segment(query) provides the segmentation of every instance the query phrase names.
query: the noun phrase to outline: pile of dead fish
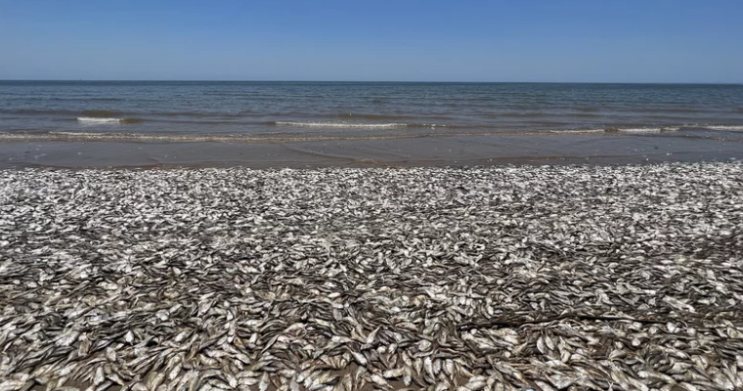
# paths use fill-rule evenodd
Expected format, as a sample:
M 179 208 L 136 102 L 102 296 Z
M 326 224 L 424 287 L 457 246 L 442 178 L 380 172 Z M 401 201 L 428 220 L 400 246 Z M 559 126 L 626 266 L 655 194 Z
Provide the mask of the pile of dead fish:
M 587 166 L 466 168 L 270 170 L 229 169 L 72 171 L 36 170 L 0 172 L 0 391 L 31 390 L 324 390 L 391 389 L 472 390 L 743 390 L 743 163 L 702 163 L 606 167 Z

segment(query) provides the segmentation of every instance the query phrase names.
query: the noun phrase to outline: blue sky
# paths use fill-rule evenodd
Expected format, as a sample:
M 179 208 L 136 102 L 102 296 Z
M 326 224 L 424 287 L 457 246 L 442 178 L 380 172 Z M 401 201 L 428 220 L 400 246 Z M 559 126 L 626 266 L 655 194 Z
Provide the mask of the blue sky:
M 0 79 L 269 80 L 509 81 L 592 82 L 743 82 L 743 0 L 510 0 L 506 1 L 430 0 L 343 0 L 179 1 L 101 0 L 0 0 Z

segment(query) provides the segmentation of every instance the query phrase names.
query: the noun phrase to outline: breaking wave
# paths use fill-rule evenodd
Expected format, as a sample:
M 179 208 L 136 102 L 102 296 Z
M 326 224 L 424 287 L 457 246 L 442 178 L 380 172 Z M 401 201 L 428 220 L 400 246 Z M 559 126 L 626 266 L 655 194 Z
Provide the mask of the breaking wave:
M 678 127 L 648 127 L 644 128 L 608 128 L 604 129 L 604 132 L 613 133 L 611 132 L 628 133 L 651 133 L 670 132 L 677 131 L 681 129 Z
M 408 123 L 364 123 L 342 122 L 306 122 L 284 121 L 273 121 L 268 123 L 268 124 L 276 126 L 301 127 L 335 128 L 350 128 L 373 129 L 415 128 L 427 128 L 446 127 L 446 125 L 438 124 Z
M 610 127 L 606 128 L 585 129 L 567 130 L 561 130 L 549 131 L 552 133 L 584 134 L 599 133 L 650 133 L 673 132 L 677 131 L 681 129 L 680 127 L 657 127 L 635 128 L 619 128 Z
M 141 119 L 133 118 L 110 118 L 88 117 L 78 117 L 76 120 L 82 124 L 94 125 L 95 124 L 130 124 L 139 123 L 143 121 Z
M 735 131 L 743 131 L 743 125 L 725 125 L 721 126 L 705 126 L 705 128 L 708 128 L 714 130 Z

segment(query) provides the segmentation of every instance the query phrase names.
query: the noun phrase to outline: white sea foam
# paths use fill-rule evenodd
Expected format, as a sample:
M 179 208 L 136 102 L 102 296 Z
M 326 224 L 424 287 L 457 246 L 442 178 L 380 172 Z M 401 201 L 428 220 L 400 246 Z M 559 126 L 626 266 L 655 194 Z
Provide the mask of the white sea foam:
M 705 126 L 705 128 L 707 128 L 715 130 L 738 131 L 743 131 L 743 125 L 738 125 L 724 126 L 720 125 L 722 126 Z
M 378 129 L 383 129 L 402 128 L 406 127 L 413 128 L 427 128 L 448 127 L 444 124 L 424 123 L 369 123 L 347 122 L 314 122 L 310 121 L 306 122 L 284 121 L 277 121 L 272 123 L 277 126 L 308 127 L 341 128 L 355 128 Z
M 353 128 L 394 128 L 407 127 L 409 124 L 401 123 L 360 123 L 338 122 L 304 122 L 282 121 L 278 121 L 274 123 L 278 126 L 308 127 Z
M 662 131 L 664 129 L 660 128 L 620 128 L 619 131 L 621 133 L 658 133 Z
M 677 131 L 681 129 L 678 127 L 647 127 L 643 128 L 610 128 L 603 130 L 606 132 L 631 133 L 651 133 L 670 132 Z
M 559 133 L 578 134 L 601 133 L 603 133 L 606 131 L 604 129 L 581 129 L 577 130 L 560 130 L 550 131 L 553 133 Z
M 85 117 L 77 117 L 78 122 L 85 124 L 120 124 L 123 119 L 117 118 L 107 118 Z
M 552 131 L 555 133 L 581 134 L 604 133 L 609 133 L 613 132 L 622 133 L 657 133 L 665 131 L 676 131 L 681 128 L 675 127 L 665 127 L 663 128 L 615 128 L 583 129 L 560 131 Z

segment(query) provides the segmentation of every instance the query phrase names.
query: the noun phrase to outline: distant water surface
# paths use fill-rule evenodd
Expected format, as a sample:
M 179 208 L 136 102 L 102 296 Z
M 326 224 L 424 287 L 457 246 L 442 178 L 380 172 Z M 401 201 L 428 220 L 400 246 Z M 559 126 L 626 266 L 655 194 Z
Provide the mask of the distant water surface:
M 562 132 L 653 132 L 691 128 L 704 128 L 722 131 L 743 131 L 743 85 L 606 84 L 472 83 L 354 83 L 332 82 L 130 82 L 0 81 L 0 137 L 14 139 L 49 137 L 55 140 L 88 138 L 162 140 L 240 139 L 253 140 L 333 138 L 352 139 L 361 137 L 394 138 L 422 135 L 436 136 Z

